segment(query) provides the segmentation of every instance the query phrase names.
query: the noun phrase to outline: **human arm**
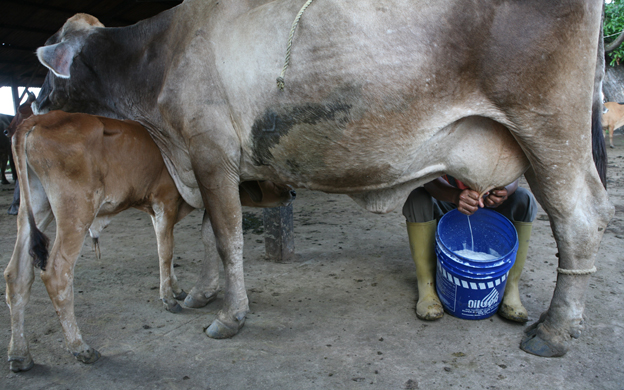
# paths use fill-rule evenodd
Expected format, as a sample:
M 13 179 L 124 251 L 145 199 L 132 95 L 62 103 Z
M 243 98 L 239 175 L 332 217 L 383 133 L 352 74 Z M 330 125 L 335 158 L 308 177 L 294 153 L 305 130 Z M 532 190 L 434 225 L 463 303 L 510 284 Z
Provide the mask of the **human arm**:
M 516 180 L 509 185 L 502 187 L 496 188 L 490 191 L 484 198 L 483 204 L 484 202 L 485 207 L 492 208 L 496 208 L 500 206 L 509 196 L 515 192 L 518 187 L 518 180 Z
M 425 184 L 424 187 L 431 196 L 441 201 L 448 202 L 455 204 L 459 211 L 467 215 L 472 215 L 480 207 L 485 207 L 483 200 L 478 192 L 470 189 L 466 189 L 462 190 L 451 185 L 442 177 L 440 177 L 430 182 Z

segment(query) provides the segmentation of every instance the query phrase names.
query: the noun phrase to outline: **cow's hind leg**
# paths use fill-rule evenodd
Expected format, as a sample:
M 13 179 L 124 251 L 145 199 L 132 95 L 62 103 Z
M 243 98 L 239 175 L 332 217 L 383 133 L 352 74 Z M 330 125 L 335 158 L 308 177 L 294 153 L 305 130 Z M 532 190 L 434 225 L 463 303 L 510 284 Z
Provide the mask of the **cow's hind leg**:
M 184 301 L 184 305 L 191 308 L 196 308 L 203 307 L 215 300 L 219 291 L 219 271 L 218 256 L 214 240 L 214 234 L 207 214 L 205 211 L 202 227 L 202 239 L 204 247 L 204 258 L 200 275 L 196 283 Z
M 100 357 L 100 353 L 84 342 L 76 320 L 74 309 L 74 295 L 73 286 L 74 266 L 82 247 L 85 236 L 95 217 L 95 209 L 90 205 L 80 206 L 72 203 L 71 207 L 64 207 L 62 215 L 55 211 L 57 222 L 57 234 L 46 269 L 40 274 L 54 306 L 62 327 L 67 347 L 77 360 L 87 364 L 94 363 Z
M 11 322 L 11 338 L 8 350 L 8 359 L 11 371 L 16 372 L 30 370 L 34 365 L 25 336 L 24 317 L 25 308 L 29 301 L 31 288 L 34 278 L 34 270 L 32 258 L 29 254 L 31 228 L 27 219 L 27 213 L 24 209 L 18 216 L 18 228 L 16 244 L 11 259 L 4 272 L 6 284 L 6 301 L 10 310 Z M 41 188 L 40 197 L 33 193 L 33 213 L 39 229 L 43 232 L 53 218 L 48 202 Z
M 580 337 L 583 326 L 584 297 L 590 276 L 595 270 L 594 263 L 603 232 L 613 213 L 613 207 L 608 201 L 606 192 L 593 166 L 590 156 L 587 152 L 584 165 L 571 164 L 571 170 L 557 169 L 557 164 L 542 165 L 540 172 L 531 169 L 526 176 L 537 198 L 549 215 L 559 252 L 559 262 L 557 282 L 553 297 L 548 311 L 528 330 L 527 334 L 520 347 L 527 352 L 541 356 L 561 356 L 566 353 L 568 339 Z

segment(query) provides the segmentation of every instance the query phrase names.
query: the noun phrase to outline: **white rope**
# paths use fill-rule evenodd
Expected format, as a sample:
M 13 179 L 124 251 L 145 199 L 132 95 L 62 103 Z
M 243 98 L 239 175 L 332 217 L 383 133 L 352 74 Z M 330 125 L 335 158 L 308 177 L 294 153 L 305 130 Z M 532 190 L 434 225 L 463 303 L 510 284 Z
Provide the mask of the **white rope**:
M 277 85 L 280 90 L 284 90 L 285 82 L 284 84 L 284 79 L 286 71 L 289 65 L 291 49 L 294 34 L 300 19 L 302 15 L 307 8 L 313 0 L 308 0 L 303 6 L 300 10 L 295 19 L 292 25 L 288 42 L 287 46 L 285 62 L 282 70 L 279 77 L 277 79 Z
M 597 272 L 597 268 L 595 266 L 590 269 L 572 270 L 560 268 L 558 266 L 557 271 L 557 272 L 564 275 L 571 275 L 575 276 L 580 275 L 589 275 L 594 273 Z

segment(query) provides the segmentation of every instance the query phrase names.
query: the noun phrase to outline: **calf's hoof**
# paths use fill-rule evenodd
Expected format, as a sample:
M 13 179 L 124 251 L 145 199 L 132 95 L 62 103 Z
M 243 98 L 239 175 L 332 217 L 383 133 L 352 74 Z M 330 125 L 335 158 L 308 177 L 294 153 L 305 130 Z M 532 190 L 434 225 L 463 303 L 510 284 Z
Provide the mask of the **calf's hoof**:
M 33 368 L 34 366 L 34 362 L 30 356 L 28 356 L 24 358 L 13 358 L 9 357 L 9 362 L 10 370 L 15 373 L 23 371 L 27 371 Z
M 208 336 L 215 339 L 219 339 L 230 338 L 237 334 L 239 330 L 243 327 L 245 320 L 244 316 L 242 320 L 238 321 L 234 326 L 229 326 L 222 322 L 218 319 L 215 319 L 209 327 L 205 331 Z
M 547 333 L 540 328 L 539 323 L 532 326 L 526 331 L 526 335 L 520 344 L 520 348 L 526 352 L 543 357 L 560 357 L 565 355 L 567 351 L 567 347 L 561 343 L 556 342 L 552 340 L 549 340 L 545 337 Z
M 207 296 L 203 293 L 199 292 L 200 293 L 195 293 L 191 291 L 184 300 L 184 306 L 191 308 L 200 308 L 205 306 L 209 303 L 215 300 L 217 296 L 217 291 Z
M 74 357 L 79 361 L 85 364 L 91 364 L 95 362 L 100 358 L 101 354 L 96 350 L 92 348 L 88 348 L 87 350 L 81 352 L 77 352 L 73 353 Z
M 12 215 L 17 215 L 18 213 L 19 208 L 17 206 L 13 205 L 11 205 L 8 210 L 7 213 L 7 214 Z
M 181 290 L 180 293 L 175 293 L 174 291 L 173 295 L 176 300 L 185 300 L 188 295 L 184 290 Z

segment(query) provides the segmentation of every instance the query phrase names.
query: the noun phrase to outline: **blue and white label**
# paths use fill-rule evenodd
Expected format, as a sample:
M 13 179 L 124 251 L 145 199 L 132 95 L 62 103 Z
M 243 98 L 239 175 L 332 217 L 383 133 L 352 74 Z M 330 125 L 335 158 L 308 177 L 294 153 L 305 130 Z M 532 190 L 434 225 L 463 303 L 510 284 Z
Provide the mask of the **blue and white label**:
M 436 282 L 436 289 L 439 297 L 445 309 L 453 315 L 460 318 L 471 319 L 481 319 L 486 318 L 494 314 L 497 310 L 501 300 L 506 282 L 507 274 L 499 278 L 491 280 L 479 281 L 468 279 L 464 279 L 453 274 L 445 269 L 438 260 Z

